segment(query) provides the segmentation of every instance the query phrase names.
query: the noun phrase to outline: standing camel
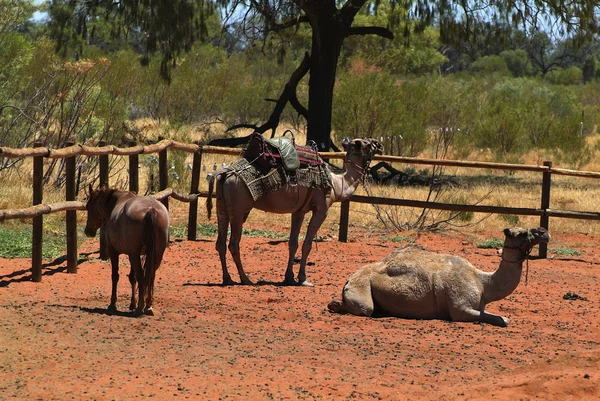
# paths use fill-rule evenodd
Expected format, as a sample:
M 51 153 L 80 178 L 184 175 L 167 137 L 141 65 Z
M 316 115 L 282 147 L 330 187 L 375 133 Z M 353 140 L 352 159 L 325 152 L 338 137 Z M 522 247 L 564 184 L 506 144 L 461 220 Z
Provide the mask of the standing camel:
M 479 321 L 497 326 L 505 327 L 509 324 L 507 318 L 486 312 L 485 308 L 488 303 L 504 299 L 514 291 L 520 282 L 523 261 L 527 258 L 533 246 L 542 242 L 547 243 L 551 236 L 546 229 L 540 227 L 528 229 L 518 228 L 504 229 L 505 241 L 499 268 L 494 272 L 484 272 L 477 269 L 466 260 L 458 256 L 434 253 L 414 244 L 407 245 L 393 251 L 381 261 L 364 266 L 350 276 L 343 289 L 341 301 L 335 300 L 328 305 L 329 311 L 337 313 L 348 313 L 361 316 L 372 316 L 375 311 L 398 317 L 424 319 L 443 319 L 462 322 Z
M 250 212 L 254 208 L 268 212 L 283 214 L 291 213 L 291 227 L 289 239 L 289 256 L 284 281 L 284 285 L 296 285 L 313 286 L 307 280 L 305 268 L 315 235 L 327 216 L 328 210 L 334 202 L 347 200 L 354 192 L 364 177 L 374 154 L 383 154 L 383 147 L 379 141 L 372 139 L 356 139 L 343 141 L 343 147 L 346 152 L 343 174 L 339 175 L 333 174 L 327 168 L 327 174 L 331 176 L 332 188 L 308 188 L 300 186 L 285 185 L 279 189 L 254 200 L 248 188 L 241 178 L 226 169 L 220 171 L 211 178 L 208 197 L 206 203 L 208 217 L 211 217 L 213 185 L 216 180 L 216 189 L 218 229 L 216 248 L 219 254 L 222 267 L 224 285 L 235 284 L 228 272 L 226 262 L 227 234 L 231 226 L 231 234 L 228 247 L 237 268 L 242 284 L 252 284 L 243 269 L 240 253 L 240 242 L 242 234 L 242 226 Z M 297 281 L 294 280 L 293 264 L 298 245 L 298 238 L 304 217 L 310 211 L 312 211 L 303 246 Z

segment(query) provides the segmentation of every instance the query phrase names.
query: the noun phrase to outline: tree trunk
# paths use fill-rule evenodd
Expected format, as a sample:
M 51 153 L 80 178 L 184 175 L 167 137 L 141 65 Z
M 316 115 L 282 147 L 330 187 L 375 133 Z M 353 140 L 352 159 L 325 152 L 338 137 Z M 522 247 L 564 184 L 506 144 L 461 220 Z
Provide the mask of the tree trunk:
M 338 60 L 344 38 L 345 27 L 337 10 L 334 14 L 321 15 L 317 16 L 316 23 L 312 25 L 313 34 L 310 61 L 309 100 L 308 107 L 307 140 L 312 140 L 317 143 L 320 151 L 327 151 L 332 147 L 330 138 L 333 102 L 333 94 Z

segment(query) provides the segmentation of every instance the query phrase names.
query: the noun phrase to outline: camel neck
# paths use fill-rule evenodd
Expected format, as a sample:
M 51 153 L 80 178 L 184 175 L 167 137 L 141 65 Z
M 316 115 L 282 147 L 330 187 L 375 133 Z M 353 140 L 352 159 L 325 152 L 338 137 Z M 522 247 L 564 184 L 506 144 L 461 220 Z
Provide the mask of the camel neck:
M 496 301 L 505 298 L 513 292 L 517 287 L 521 278 L 523 262 L 526 257 L 520 249 L 505 247 L 502 252 L 502 259 L 499 268 L 489 276 L 489 280 L 484 283 L 484 297 L 486 303 Z
M 332 198 L 332 202 L 345 201 L 354 193 L 364 176 L 364 170 L 358 165 L 354 163 L 349 163 L 345 163 L 345 168 L 342 174 L 333 176 L 334 191 L 334 195 Z

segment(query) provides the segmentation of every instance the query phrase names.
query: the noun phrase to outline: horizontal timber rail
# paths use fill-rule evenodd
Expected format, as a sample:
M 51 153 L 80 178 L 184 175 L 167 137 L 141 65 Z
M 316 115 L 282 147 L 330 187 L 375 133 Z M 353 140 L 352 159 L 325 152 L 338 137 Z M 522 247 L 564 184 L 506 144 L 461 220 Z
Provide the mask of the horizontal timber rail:
M 76 156 L 98 157 L 100 185 L 108 186 L 109 168 L 108 155 L 129 157 L 129 190 L 139 192 L 138 155 L 159 153 L 159 191 L 152 196 L 168 206 L 169 198 L 189 203 L 188 226 L 188 240 L 196 240 L 198 197 L 207 197 L 208 193 L 199 191 L 199 186 L 203 154 L 214 154 L 240 157 L 243 151 L 239 148 L 225 148 L 178 142 L 168 139 L 162 139 L 154 144 L 142 145 L 132 142 L 126 148 L 99 142 L 97 146 L 68 143 L 65 147 L 57 149 L 47 148 L 38 143 L 31 148 L 17 148 L 0 147 L 0 158 L 23 158 L 30 157 L 34 158 L 33 181 L 33 206 L 22 209 L 0 210 L 0 223 L 12 219 L 33 218 L 32 263 L 32 277 L 34 281 L 41 281 L 42 216 L 50 213 L 67 212 L 67 272 L 75 273 L 77 266 L 76 210 L 85 210 L 85 204 L 75 199 L 74 181 L 75 161 Z M 467 205 L 355 195 L 341 205 L 339 241 L 347 241 L 350 202 L 468 212 L 540 216 L 540 226 L 548 228 L 548 217 L 590 220 L 600 220 L 600 213 L 579 211 L 556 210 L 550 209 L 550 198 L 551 178 L 552 174 L 588 178 L 600 178 L 600 172 L 582 171 L 552 168 L 552 162 L 544 162 L 543 166 L 470 161 L 427 159 L 386 155 L 376 155 L 373 160 L 397 163 L 517 171 L 527 171 L 542 174 L 541 208 L 518 208 L 478 205 Z M 44 158 L 57 159 L 66 158 L 66 200 L 62 202 L 43 204 L 43 162 Z M 179 193 L 168 187 L 167 150 L 185 152 L 193 154 L 191 185 L 189 193 Z M 347 155 L 343 152 L 320 152 L 323 159 L 344 159 Z M 107 259 L 106 247 L 100 234 L 100 256 Z M 540 244 L 540 257 L 546 257 L 547 248 L 545 244 Z
M 184 143 L 171 140 L 162 140 L 156 144 L 144 145 L 138 145 L 130 147 L 119 147 L 111 145 L 94 147 L 78 144 L 63 148 L 55 149 L 42 147 L 26 148 L 16 148 L 0 147 L 0 157 L 18 158 L 42 156 L 49 158 L 64 158 L 78 156 L 95 156 L 112 155 L 127 156 L 143 154 L 158 153 L 167 149 L 183 151 L 189 153 L 201 152 L 205 153 L 238 156 L 242 154 L 242 149 L 236 148 L 226 148 Z M 373 160 L 410 164 L 489 169 L 520 171 L 549 172 L 553 174 L 589 178 L 600 178 L 600 172 L 582 171 L 554 168 L 548 166 L 528 165 L 501 163 L 419 158 L 385 155 L 376 155 Z M 345 159 L 345 152 L 319 152 L 324 159 Z

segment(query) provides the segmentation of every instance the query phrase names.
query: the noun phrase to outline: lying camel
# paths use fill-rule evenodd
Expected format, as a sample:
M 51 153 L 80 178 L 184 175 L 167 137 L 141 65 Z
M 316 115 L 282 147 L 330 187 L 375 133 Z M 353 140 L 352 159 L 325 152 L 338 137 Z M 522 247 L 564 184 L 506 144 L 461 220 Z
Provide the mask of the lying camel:
M 479 321 L 497 326 L 505 327 L 509 324 L 507 318 L 485 312 L 485 307 L 488 303 L 505 298 L 515 290 L 520 281 L 523 262 L 528 256 L 533 246 L 542 242 L 547 243 L 551 234 L 545 229 L 540 227 L 528 229 L 518 228 L 504 229 L 505 240 L 499 269 L 492 273 L 480 271 L 462 257 L 435 253 L 413 244 L 401 247 L 386 256 L 382 261 L 363 266 L 349 278 L 343 289 L 342 301 L 334 300 L 328 306 L 329 311 L 337 313 L 348 313 L 361 316 L 372 316 L 374 312 L 405 318 L 430 319 L 442 319 L 456 321 Z

